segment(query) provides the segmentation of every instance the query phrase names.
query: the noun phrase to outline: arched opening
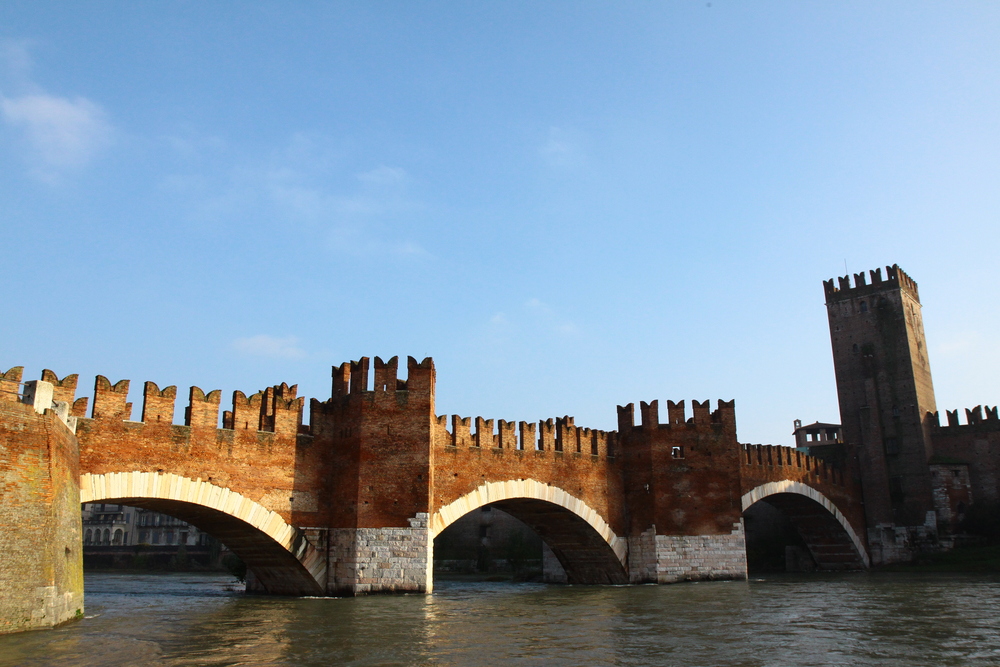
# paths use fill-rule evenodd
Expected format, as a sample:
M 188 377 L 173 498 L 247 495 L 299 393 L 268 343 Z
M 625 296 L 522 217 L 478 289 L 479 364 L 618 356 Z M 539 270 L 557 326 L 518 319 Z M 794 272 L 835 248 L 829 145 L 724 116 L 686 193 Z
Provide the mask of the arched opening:
M 869 568 L 869 560 L 863 544 L 851 525 L 835 505 L 822 494 L 806 485 L 786 480 L 782 482 L 765 484 L 744 495 L 742 501 L 747 547 L 748 570 L 752 573 L 770 571 L 859 570 Z
M 535 531 L 515 517 L 491 505 L 484 505 L 458 519 L 434 539 L 433 554 L 433 574 L 435 582 L 447 580 L 471 580 L 534 582 L 546 580 L 558 580 L 563 569 L 554 572 L 551 563 L 547 573 L 543 567 L 544 544 Z
M 129 572 L 134 574 L 175 572 L 232 574 L 242 581 L 245 577 L 246 567 L 237 557 L 215 538 L 178 518 L 150 510 L 128 505 L 108 502 L 108 503 L 82 503 L 82 522 L 85 529 L 83 543 L 83 565 L 86 572 Z M 110 544 L 94 543 L 92 526 L 110 526 L 112 536 Z M 99 537 L 102 529 L 96 530 Z
M 325 589 L 326 560 L 315 550 L 302 533 L 284 522 L 279 515 L 240 495 L 208 483 L 169 474 L 132 472 L 101 475 L 84 475 L 81 480 L 81 500 L 85 503 L 99 502 L 102 507 L 124 508 L 120 514 L 125 517 L 124 507 L 139 509 L 130 531 L 136 531 L 135 539 L 154 548 L 161 545 L 178 551 L 181 544 L 190 545 L 193 531 L 184 529 L 186 525 L 194 526 L 200 535 L 194 539 L 205 544 L 204 536 L 210 536 L 225 546 L 245 564 L 248 572 L 248 591 L 281 595 L 321 595 Z M 103 544 L 110 545 L 113 538 L 109 528 L 104 530 Z M 131 525 L 122 518 L 121 539 L 126 542 L 126 527 Z M 120 520 L 114 517 L 103 521 Z
M 599 514 L 580 500 L 555 487 L 532 480 L 518 480 L 509 482 L 489 483 L 447 505 L 431 517 L 431 536 L 436 538 L 463 516 L 487 506 L 511 516 L 529 528 L 544 545 L 550 555 L 548 566 L 543 565 L 544 575 L 551 581 L 561 580 L 573 584 L 627 584 L 628 579 L 624 564 L 626 553 L 625 541 L 617 536 Z M 539 560 L 544 561 L 544 556 L 539 553 Z

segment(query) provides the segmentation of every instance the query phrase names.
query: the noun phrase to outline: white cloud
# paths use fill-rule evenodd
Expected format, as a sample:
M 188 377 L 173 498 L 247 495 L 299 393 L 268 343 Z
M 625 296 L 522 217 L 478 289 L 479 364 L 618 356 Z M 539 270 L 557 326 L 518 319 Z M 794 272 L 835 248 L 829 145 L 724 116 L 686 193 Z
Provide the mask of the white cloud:
M 296 336 L 276 337 L 264 334 L 236 339 L 233 343 L 233 348 L 244 355 L 251 356 L 287 359 L 303 359 L 307 353 L 298 346 L 299 340 Z
M 111 128 L 102 109 L 90 100 L 80 97 L 70 99 L 39 93 L 16 98 L 0 97 L 0 111 L 8 124 L 22 129 L 33 151 L 35 159 L 43 170 L 60 170 L 83 165 L 108 143 L 111 136 Z
M 0 93 L 0 120 L 23 138 L 25 150 L 25 158 L 33 175 L 49 182 L 57 181 L 62 172 L 84 166 L 109 144 L 114 133 L 105 111 L 96 103 L 82 96 L 68 97 L 50 94 L 31 79 L 32 61 L 28 41 L 0 40 L 0 72 L 3 76 L 5 91 Z

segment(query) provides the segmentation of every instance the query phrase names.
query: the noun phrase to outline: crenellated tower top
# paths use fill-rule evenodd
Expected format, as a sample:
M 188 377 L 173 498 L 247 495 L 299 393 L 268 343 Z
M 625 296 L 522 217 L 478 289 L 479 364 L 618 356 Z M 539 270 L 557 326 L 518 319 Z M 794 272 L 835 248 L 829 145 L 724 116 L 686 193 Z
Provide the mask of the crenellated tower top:
M 837 278 L 837 286 L 834 279 L 824 281 L 824 290 L 828 304 L 858 297 L 865 296 L 885 290 L 897 287 L 907 292 L 919 303 L 919 295 L 917 283 L 908 276 L 898 265 L 886 266 L 886 276 L 883 280 L 881 267 L 868 272 L 871 281 L 869 285 L 864 271 L 854 274 L 854 282 L 853 287 L 850 274 Z

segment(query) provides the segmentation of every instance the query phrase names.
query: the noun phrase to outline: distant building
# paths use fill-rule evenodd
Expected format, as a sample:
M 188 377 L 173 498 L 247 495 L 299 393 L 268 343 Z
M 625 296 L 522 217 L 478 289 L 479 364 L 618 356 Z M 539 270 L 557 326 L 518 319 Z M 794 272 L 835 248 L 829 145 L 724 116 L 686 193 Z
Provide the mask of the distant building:
M 846 459 L 846 449 L 842 436 L 842 428 L 840 424 L 817 422 L 803 426 L 801 420 L 796 419 L 794 423 L 793 434 L 796 448 L 808 455 L 823 459 L 832 464 L 843 465 Z
M 162 546 L 206 546 L 211 538 L 194 526 L 168 515 L 140 508 L 117 504 L 85 503 L 82 509 L 84 547 L 131 546 L 143 545 Z

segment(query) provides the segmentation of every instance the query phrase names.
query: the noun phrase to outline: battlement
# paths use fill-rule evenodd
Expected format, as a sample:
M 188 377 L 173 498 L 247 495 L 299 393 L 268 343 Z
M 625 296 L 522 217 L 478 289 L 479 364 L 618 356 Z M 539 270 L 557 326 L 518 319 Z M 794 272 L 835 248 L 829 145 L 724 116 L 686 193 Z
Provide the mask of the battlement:
M 283 383 L 248 396 L 237 390 L 233 395 L 233 410 L 224 412 L 223 428 L 234 429 L 235 424 L 242 424 L 241 428 L 256 431 L 292 434 L 301 433 L 304 398 L 297 397 L 297 386 Z M 128 421 L 132 419 L 133 405 L 128 399 L 130 380 L 124 379 L 113 384 L 106 376 L 98 375 L 95 380 L 94 400 L 90 418 L 96 421 Z M 160 389 L 156 382 L 146 381 L 143 386 L 143 400 L 140 422 L 149 425 L 173 426 L 177 387 L 173 385 Z M 189 393 L 189 401 L 184 410 L 184 426 L 202 429 L 218 429 L 221 390 L 213 390 L 207 393 L 197 386 L 191 386 Z M 43 369 L 41 378 L 53 386 L 53 401 L 67 403 L 69 416 L 85 418 L 89 401 L 88 397 L 75 398 L 79 375 L 68 375 L 61 379 L 51 370 Z M 0 400 L 18 399 L 24 367 L 16 367 L 0 375 Z
M 304 403 L 304 397 L 297 397 L 297 385 L 288 386 L 286 382 L 257 392 L 249 396 L 238 390 L 233 392 L 233 410 L 223 412 L 223 428 L 236 431 L 249 430 L 289 435 L 301 432 Z
M 919 295 L 917 283 L 908 276 L 898 265 L 886 266 L 886 276 L 883 281 L 881 268 L 869 271 L 871 283 L 867 282 L 865 272 L 854 274 L 854 283 L 852 287 L 850 274 L 837 278 L 837 286 L 832 279 L 824 281 L 824 292 L 829 303 L 871 294 L 888 289 L 899 288 L 909 292 L 919 303 Z
M 574 418 L 569 416 L 532 422 L 485 419 L 481 417 L 465 418 L 455 415 L 451 415 L 451 429 L 448 428 L 448 416 L 436 416 L 435 443 L 440 447 L 462 449 L 505 450 L 586 454 L 599 457 L 613 457 L 618 433 L 576 426 Z
M 5 373 L 0 373 L 0 401 L 15 402 L 19 402 L 20 388 L 23 376 L 23 367 L 17 366 L 10 369 Z
M 822 459 L 805 454 L 794 448 L 781 446 L 752 444 L 741 444 L 742 453 L 741 464 L 747 467 L 776 467 L 789 468 L 814 475 L 817 479 L 841 486 L 845 486 L 845 478 L 843 469 L 833 465 Z
M 127 402 L 130 381 L 126 379 L 118 381 L 114 386 L 104 375 L 97 375 L 95 382 L 94 397 L 91 418 L 96 419 L 111 419 L 130 420 L 132 413 L 132 403 Z
M 406 381 L 398 379 L 398 357 L 394 356 L 386 362 L 376 356 L 374 360 L 374 385 L 369 385 L 370 358 L 362 357 L 357 361 L 345 362 L 339 366 L 333 366 L 331 398 L 342 398 L 349 395 L 358 395 L 366 393 L 383 394 L 401 391 L 433 395 L 435 374 L 433 360 L 429 356 L 419 363 L 413 356 L 407 357 L 407 377 Z
M 939 429 L 989 431 L 996 430 L 1000 431 L 1000 413 L 997 406 L 992 407 L 988 406 L 977 406 L 965 409 L 965 425 L 960 422 L 958 409 L 946 411 L 947 425 L 941 425 L 940 412 L 928 413 L 926 417 L 934 428 Z
M 141 421 L 148 424 L 155 423 L 171 425 L 173 421 L 174 407 L 177 391 L 176 386 L 168 386 L 161 391 L 155 383 L 148 381 L 144 383 L 143 404 Z
M 719 399 L 717 403 L 718 407 L 715 411 L 710 411 L 710 401 L 692 401 L 692 417 L 686 418 L 685 401 L 667 401 L 668 423 L 661 423 L 659 419 L 658 399 L 649 403 L 640 402 L 641 423 L 637 426 L 635 422 L 635 409 L 632 403 L 625 406 L 618 406 L 618 431 L 623 433 L 636 428 L 646 429 L 659 428 L 681 428 L 708 431 L 719 428 L 732 429 L 735 433 L 735 400 L 726 401 Z

